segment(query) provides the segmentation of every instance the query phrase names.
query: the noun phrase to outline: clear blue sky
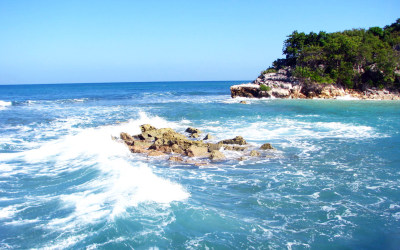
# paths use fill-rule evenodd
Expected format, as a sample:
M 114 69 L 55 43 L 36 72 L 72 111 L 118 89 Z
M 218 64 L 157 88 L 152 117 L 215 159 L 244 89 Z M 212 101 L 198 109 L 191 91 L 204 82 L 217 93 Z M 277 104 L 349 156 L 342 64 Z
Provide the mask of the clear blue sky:
M 211 80 L 252 80 L 275 59 L 282 56 L 282 46 L 286 36 L 294 30 L 309 32 L 327 31 L 331 32 L 354 28 L 382 27 L 393 22 L 400 17 L 400 0 L 380 0 L 294 1 L 240 0 L 234 1 L 204 0 L 160 1 L 150 0 L 132 1 L 50 0 L 0 0 L 0 84 L 46 83 L 158 81 Z

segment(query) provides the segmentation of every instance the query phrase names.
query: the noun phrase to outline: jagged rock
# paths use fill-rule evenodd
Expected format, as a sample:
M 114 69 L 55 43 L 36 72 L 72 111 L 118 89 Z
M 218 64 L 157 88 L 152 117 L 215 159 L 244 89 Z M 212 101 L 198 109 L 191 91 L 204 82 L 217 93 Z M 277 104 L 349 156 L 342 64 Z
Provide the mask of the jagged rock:
M 253 150 L 250 152 L 250 156 L 254 157 L 262 155 L 261 154 L 261 153 L 255 150 Z
M 123 132 L 120 133 L 120 138 L 125 141 L 133 141 L 134 139 L 132 136 L 127 133 Z
M 166 139 L 162 138 L 158 139 L 156 139 L 152 145 L 151 148 L 153 149 L 157 149 L 158 147 L 165 146 L 170 146 L 172 144 L 171 140 Z
M 184 154 L 184 150 L 177 144 L 173 144 L 171 147 L 172 151 L 175 153 L 180 154 Z
M 206 162 L 198 161 L 190 160 L 186 160 L 185 163 L 190 164 L 197 166 L 205 166 L 209 164 Z
M 172 148 L 169 146 L 159 146 L 161 147 L 157 148 L 157 152 L 158 151 L 168 154 L 173 152 Z
M 324 86 L 321 90 L 321 92 L 319 96 L 320 98 L 324 98 L 328 99 L 335 98 L 339 96 L 344 96 L 345 94 L 345 92 L 343 88 L 341 88 L 331 85 L 326 85 L 328 86 Z
M 233 98 L 238 96 L 241 97 L 246 97 L 250 98 L 259 97 L 259 91 L 260 93 L 259 85 L 257 84 L 240 84 L 242 85 L 237 85 L 231 86 L 230 91 L 231 89 L 231 97 Z
M 213 150 L 212 152 L 211 150 L 210 156 L 209 158 L 214 161 L 222 160 L 226 159 L 225 155 L 221 152 L 217 150 Z
M 198 133 L 196 134 L 201 134 L 202 132 L 202 131 L 196 128 L 190 127 L 189 127 L 184 131 L 189 133 L 191 134 Z
M 233 150 L 233 147 L 228 145 L 223 145 L 224 150 Z
M 291 92 L 290 91 L 290 90 L 282 88 L 274 88 L 272 91 L 272 96 L 279 98 L 287 98 L 289 97 Z
M 260 148 L 260 149 L 265 150 L 274 149 L 270 143 L 267 143 L 263 144 Z
M 148 153 L 148 156 L 163 156 L 166 155 L 162 152 L 154 150 L 150 150 Z
M 219 143 L 218 144 L 210 143 L 205 144 L 207 145 L 209 152 L 213 151 L 214 150 L 219 150 L 222 146 L 223 148 L 223 144 Z
M 190 136 L 190 138 L 199 138 L 200 134 L 199 136 L 199 133 L 192 133 Z
M 140 128 L 142 132 L 142 133 L 148 131 L 155 130 L 157 129 L 149 124 L 143 124 L 145 125 L 141 125 Z
M 244 151 L 246 148 L 247 147 L 233 146 L 227 145 L 223 145 L 223 148 L 226 150 L 240 151 Z
M 242 161 L 246 160 L 246 157 L 244 156 L 241 157 L 240 158 L 239 156 L 238 161 Z
M 135 140 L 129 145 L 136 146 L 144 148 L 149 148 L 153 143 L 148 141 L 140 140 Z
M 237 145 L 246 145 L 247 143 L 240 135 L 232 139 L 220 141 L 219 143 L 204 143 L 203 140 L 191 140 L 184 135 L 180 134 L 169 128 L 164 128 L 158 129 L 148 124 L 145 124 L 140 127 L 142 132 L 138 135 L 131 136 L 126 133 L 121 133 L 121 137 L 133 153 L 141 153 L 146 154 L 149 156 L 160 156 L 169 155 L 170 161 L 183 161 L 182 156 L 205 158 L 209 158 L 211 160 L 221 160 L 226 158 L 223 153 L 219 151 L 222 147 L 228 150 L 245 151 L 247 147 Z M 190 127 L 187 131 L 198 135 L 201 131 Z M 196 161 L 190 163 L 198 166 L 208 164 L 203 162 Z M 212 137 L 208 134 L 204 139 L 209 139 Z M 179 154 L 177 155 L 170 155 L 172 154 Z
M 215 138 L 211 135 L 209 134 L 208 134 L 202 139 L 205 140 L 210 140 Z
M 130 146 L 129 148 L 132 153 L 141 153 L 146 154 L 150 151 L 141 147 L 135 146 Z
M 247 104 L 247 102 L 245 101 L 240 101 L 240 104 Z
M 193 145 L 186 150 L 186 152 L 187 156 L 192 157 L 200 157 L 207 156 L 208 154 L 208 148 L 206 147 L 201 147 Z
M 179 156 L 171 156 L 170 158 L 169 156 L 169 161 L 176 162 L 183 162 L 183 158 Z
M 221 141 L 218 143 L 227 144 L 231 144 L 246 145 L 247 143 L 242 136 L 236 136 L 235 138 Z
M 234 146 L 233 145 L 232 150 L 237 151 L 242 151 L 246 150 L 246 147 Z

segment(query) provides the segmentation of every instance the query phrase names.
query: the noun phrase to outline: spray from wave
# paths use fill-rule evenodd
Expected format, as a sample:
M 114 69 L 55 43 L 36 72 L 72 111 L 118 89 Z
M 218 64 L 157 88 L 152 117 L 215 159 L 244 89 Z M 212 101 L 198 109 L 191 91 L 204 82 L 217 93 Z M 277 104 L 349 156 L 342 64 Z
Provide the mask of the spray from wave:
M 0 110 L 4 109 L 9 106 L 12 106 L 12 102 L 8 101 L 6 101 L 0 100 Z
M 145 113 L 141 113 L 139 118 L 128 122 L 110 126 L 104 126 L 97 128 L 84 129 L 73 135 L 64 136 L 56 140 L 44 143 L 36 149 L 18 153 L 2 154 L 0 176 L 7 178 L 23 178 L 40 179 L 45 180 L 30 191 L 30 196 L 1 210 L 2 218 L 6 220 L 5 225 L 11 226 L 27 222 L 37 227 L 46 228 L 51 231 L 75 232 L 92 224 L 111 221 L 122 216 L 132 216 L 129 211 L 141 204 L 148 204 L 152 206 L 168 206 L 171 202 L 186 200 L 190 195 L 183 186 L 179 184 L 155 174 L 151 165 L 133 156 L 125 145 L 112 139 L 113 136 L 118 136 L 120 132 L 125 131 L 132 134 L 139 132 L 139 125 L 146 123 L 151 123 L 161 127 L 177 127 L 178 125 L 157 117 L 149 117 Z M 33 219 L 25 218 L 21 215 L 24 210 L 47 204 L 57 202 L 61 211 L 68 211 L 62 216 L 43 215 Z M 47 194 L 35 193 L 35 190 L 47 190 Z M 5 194 L 12 200 L 14 194 Z M 16 164 L 4 163 L 5 159 Z

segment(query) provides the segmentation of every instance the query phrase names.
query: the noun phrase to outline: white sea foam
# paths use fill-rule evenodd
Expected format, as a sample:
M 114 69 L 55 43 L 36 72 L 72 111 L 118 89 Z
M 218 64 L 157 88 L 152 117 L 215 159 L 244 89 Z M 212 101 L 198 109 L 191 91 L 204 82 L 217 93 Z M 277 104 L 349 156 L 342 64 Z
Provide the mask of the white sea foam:
M 16 206 L 14 205 L 10 206 L 4 207 L 0 209 L 0 219 L 9 218 L 13 217 L 17 212 L 18 211 Z
M 343 96 L 337 96 L 336 99 L 339 100 L 360 100 L 359 98 L 351 96 L 352 95 L 347 95 Z
M 376 132 L 372 127 L 341 122 L 309 122 L 287 119 L 278 118 L 270 121 L 264 121 L 246 122 L 246 124 L 242 124 L 241 122 L 231 121 L 226 122 L 226 126 L 205 126 L 204 129 L 217 134 L 223 135 L 225 138 L 234 136 L 241 135 L 248 140 L 258 141 L 278 139 L 303 138 L 313 138 L 317 139 L 326 138 L 348 138 L 363 139 L 370 138 L 385 137 L 385 135 Z
M 296 241 L 292 242 L 288 242 L 286 245 L 286 246 L 288 250 L 292 250 L 294 246 L 295 249 L 297 249 L 297 247 L 302 248 L 309 249 L 312 247 L 308 244 Z
M 90 168 L 98 171 L 97 177 L 77 186 L 71 186 L 66 194 L 62 194 L 55 198 L 60 200 L 65 207 L 72 208 L 73 212 L 67 216 L 49 221 L 46 228 L 61 230 L 71 230 L 78 226 L 112 219 L 125 213 L 127 208 L 136 206 L 144 202 L 167 204 L 174 201 L 181 201 L 189 197 L 189 193 L 180 185 L 156 175 L 148 164 L 136 160 L 124 144 L 112 139 L 112 136 L 119 136 L 119 132 L 127 132 L 133 134 L 140 133 L 139 125 L 149 123 L 159 127 L 171 127 L 180 128 L 178 124 L 172 123 L 158 117 L 151 117 L 141 112 L 139 119 L 116 125 L 97 128 L 83 129 L 79 133 L 62 137 L 60 139 L 45 143 L 39 148 L 15 154 L 3 154 L 10 158 L 15 158 L 26 162 L 23 167 L 24 172 L 32 176 L 56 176 L 61 174 L 80 170 L 86 168 Z M 12 217 L 16 212 L 15 207 L 7 207 L 0 210 L 0 217 Z M 11 174 L 14 166 L 10 166 L 0 171 Z
M 272 96 L 273 97 L 264 97 L 255 99 L 255 98 L 240 97 L 230 98 L 226 97 L 228 98 L 221 100 L 222 103 L 230 104 L 235 103 L 241 103 L 239 102 L 244 101 L 248 104 L 257 103 L 262 103 L 269 102 L 273 99 L 277 99 L 276 98 Z
M 96 249 L 103 248 L 107 245 L 111 243 L 117 243 L 125 241 L 130 239 L 126 238 L 127 237 L 117 237 L 119 238 L 115 238 L 107 241 L 103 243 L 97 244 L 99 243 L 95 243 L 87 246 L 86 249 L 88 250 L 92 250 Z
M 23 220 L 23 219 L 14 220 L 10 222 L 4 222 L 4 225 L 19 226 L 30 224 L 36 223 L 40 221 L 37 217 L 36 219 L 27 219 Z
M 79 234 L 81 235 L 76 235 L 70 236 L 66 238 L 63 238 L 50 242 L 51 243 L 39 249 L 44 249 L 48 250 L 53 249 L 65 249 L 73 246 L 77 243 L 83 240 L 87 237 L 88 237 L 88 234 Z
M 12 102 L 10 101 L 6 101 L 0 100 L 0 110 L 4 109 L 9 106 L 12 106 Z

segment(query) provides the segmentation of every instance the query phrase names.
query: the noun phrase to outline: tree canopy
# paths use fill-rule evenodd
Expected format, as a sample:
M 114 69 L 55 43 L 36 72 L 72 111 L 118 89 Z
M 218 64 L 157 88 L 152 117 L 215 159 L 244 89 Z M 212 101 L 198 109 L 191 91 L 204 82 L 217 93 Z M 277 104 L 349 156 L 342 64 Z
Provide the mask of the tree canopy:
M 353 88 L 362 89 L 366 87 L 382 87 L 400 88 L 400 18 L 394 23 L 383 28 L 377 27 L 372 27 L 368 29 L 354 29 L 341 32 L 329 33 L 321 31 L 317 33 L 312 32 L 308 34 L 301 32 L 295 31 L 287 37 L 284 43 L 283 52 L 286 58 L 274 61 L 273 65 L 275 69 L 285 67 L 289 67 L 294 76 L 306 82 L 327 83 L 334 83 L 342 85 L 348 88 Z

